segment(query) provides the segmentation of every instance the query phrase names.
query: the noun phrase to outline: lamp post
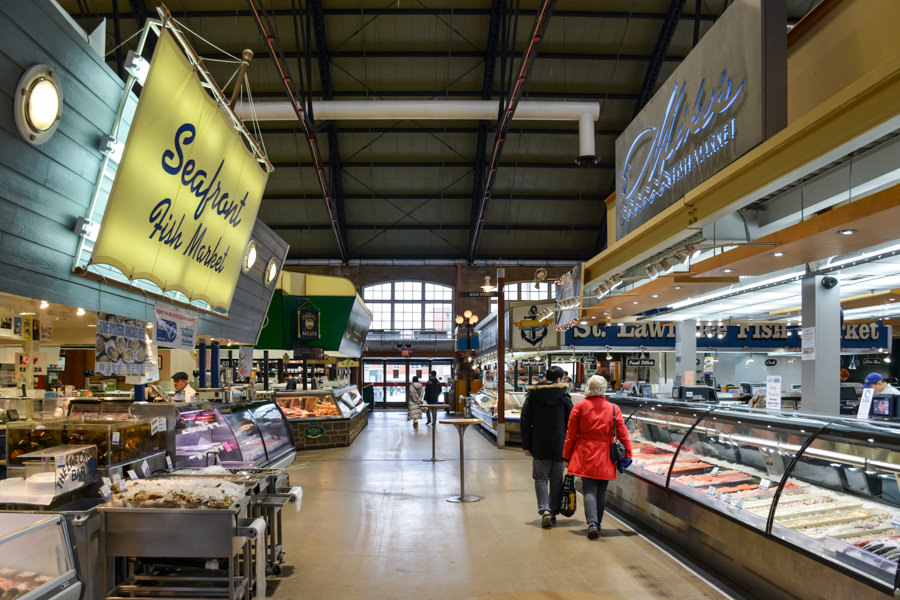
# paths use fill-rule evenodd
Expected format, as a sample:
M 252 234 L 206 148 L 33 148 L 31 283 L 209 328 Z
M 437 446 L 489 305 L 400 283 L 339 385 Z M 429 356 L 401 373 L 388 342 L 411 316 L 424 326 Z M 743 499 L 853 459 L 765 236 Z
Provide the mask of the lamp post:
M 478 320 L 480 318 L 469 310 L 466 310 L 463 314 L 456 316 L 455 321 L 459 327 L 465 326 L 466 332 L 466 350 L 471 351 L 471 328 Z M 471 374 L 467 372 L 466 379 L 466 396 L 470 395 L 470 388 Z

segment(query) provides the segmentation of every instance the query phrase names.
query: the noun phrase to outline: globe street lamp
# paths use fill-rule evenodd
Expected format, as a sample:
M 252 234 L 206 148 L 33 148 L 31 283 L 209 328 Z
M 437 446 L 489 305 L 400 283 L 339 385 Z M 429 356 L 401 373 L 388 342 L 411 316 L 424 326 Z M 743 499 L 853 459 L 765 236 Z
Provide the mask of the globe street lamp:
M 465 310 L 463 314 L 456 316 L 455 321 L 459 327 L 465 327 L 466 333 L 466 350 L 471 351 L 471 333 L 472 327 L 478 320 L 480 318 L 469 310 Z M 466 396 L 470 395 L 470 388 L 471 374 L 467 372 L 466 379 Z

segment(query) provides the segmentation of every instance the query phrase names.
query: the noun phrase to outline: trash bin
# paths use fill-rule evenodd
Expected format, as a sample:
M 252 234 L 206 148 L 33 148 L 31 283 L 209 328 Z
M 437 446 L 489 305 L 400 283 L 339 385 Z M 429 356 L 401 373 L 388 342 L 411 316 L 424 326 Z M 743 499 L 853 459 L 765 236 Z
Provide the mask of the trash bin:
M 52 511 L 62 515 L 66 520 L 71 539 L 75 546 L 79 569 L 85 585 L 83 600 L 102 600 L 104 596 L 102 577 L 102 562 L 105 558 L 101 555 L 102 541 L 102 516 L 97 507 L 104 503 L 103 498 L 84 498 L 72 502 Z
M 375 405 L 375 401 L 374 384 L 367 384 L 363 386 L 363 398 L 365 402 L 368 406 L 370 411 L 374 411 Z

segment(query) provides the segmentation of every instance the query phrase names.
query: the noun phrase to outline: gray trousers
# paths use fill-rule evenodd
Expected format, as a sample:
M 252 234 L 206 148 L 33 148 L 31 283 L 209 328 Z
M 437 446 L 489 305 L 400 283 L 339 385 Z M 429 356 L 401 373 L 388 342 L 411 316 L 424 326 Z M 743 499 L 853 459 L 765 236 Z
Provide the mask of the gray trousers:
M 584 508 L 586 523 L 596 523 L 599 527 L 605 510 L 606 497 L 606 493 L 609 481 L 582 477 L 582 487 Z
M 564 460 L 541 459 L 533 458 L 533 476 L 539 512 L 549 511 L 554 515 L 558 515 L 560 508 L 562 487 L 565 468 Z

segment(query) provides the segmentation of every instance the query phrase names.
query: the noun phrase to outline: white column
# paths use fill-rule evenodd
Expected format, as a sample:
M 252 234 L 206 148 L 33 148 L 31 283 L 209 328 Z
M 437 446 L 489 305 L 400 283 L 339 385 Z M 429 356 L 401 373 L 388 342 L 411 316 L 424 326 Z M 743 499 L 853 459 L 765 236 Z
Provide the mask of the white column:
M 839 415 L 839 387 L 841 331 L 840 318 L 840 285 L 834 277 L 826 276 L 814 276 L 802 280 L 802 326 L 803 334 L 801 344 L 803 349 L 801 375 L 802 394 L 801 399 L 801 411 L 805 413 L 825 415 Z
M 684 320 L 676 323 L 675 360 L 675 367 L 674 386 L 695 385 L 696 353 L 696 320 Z

